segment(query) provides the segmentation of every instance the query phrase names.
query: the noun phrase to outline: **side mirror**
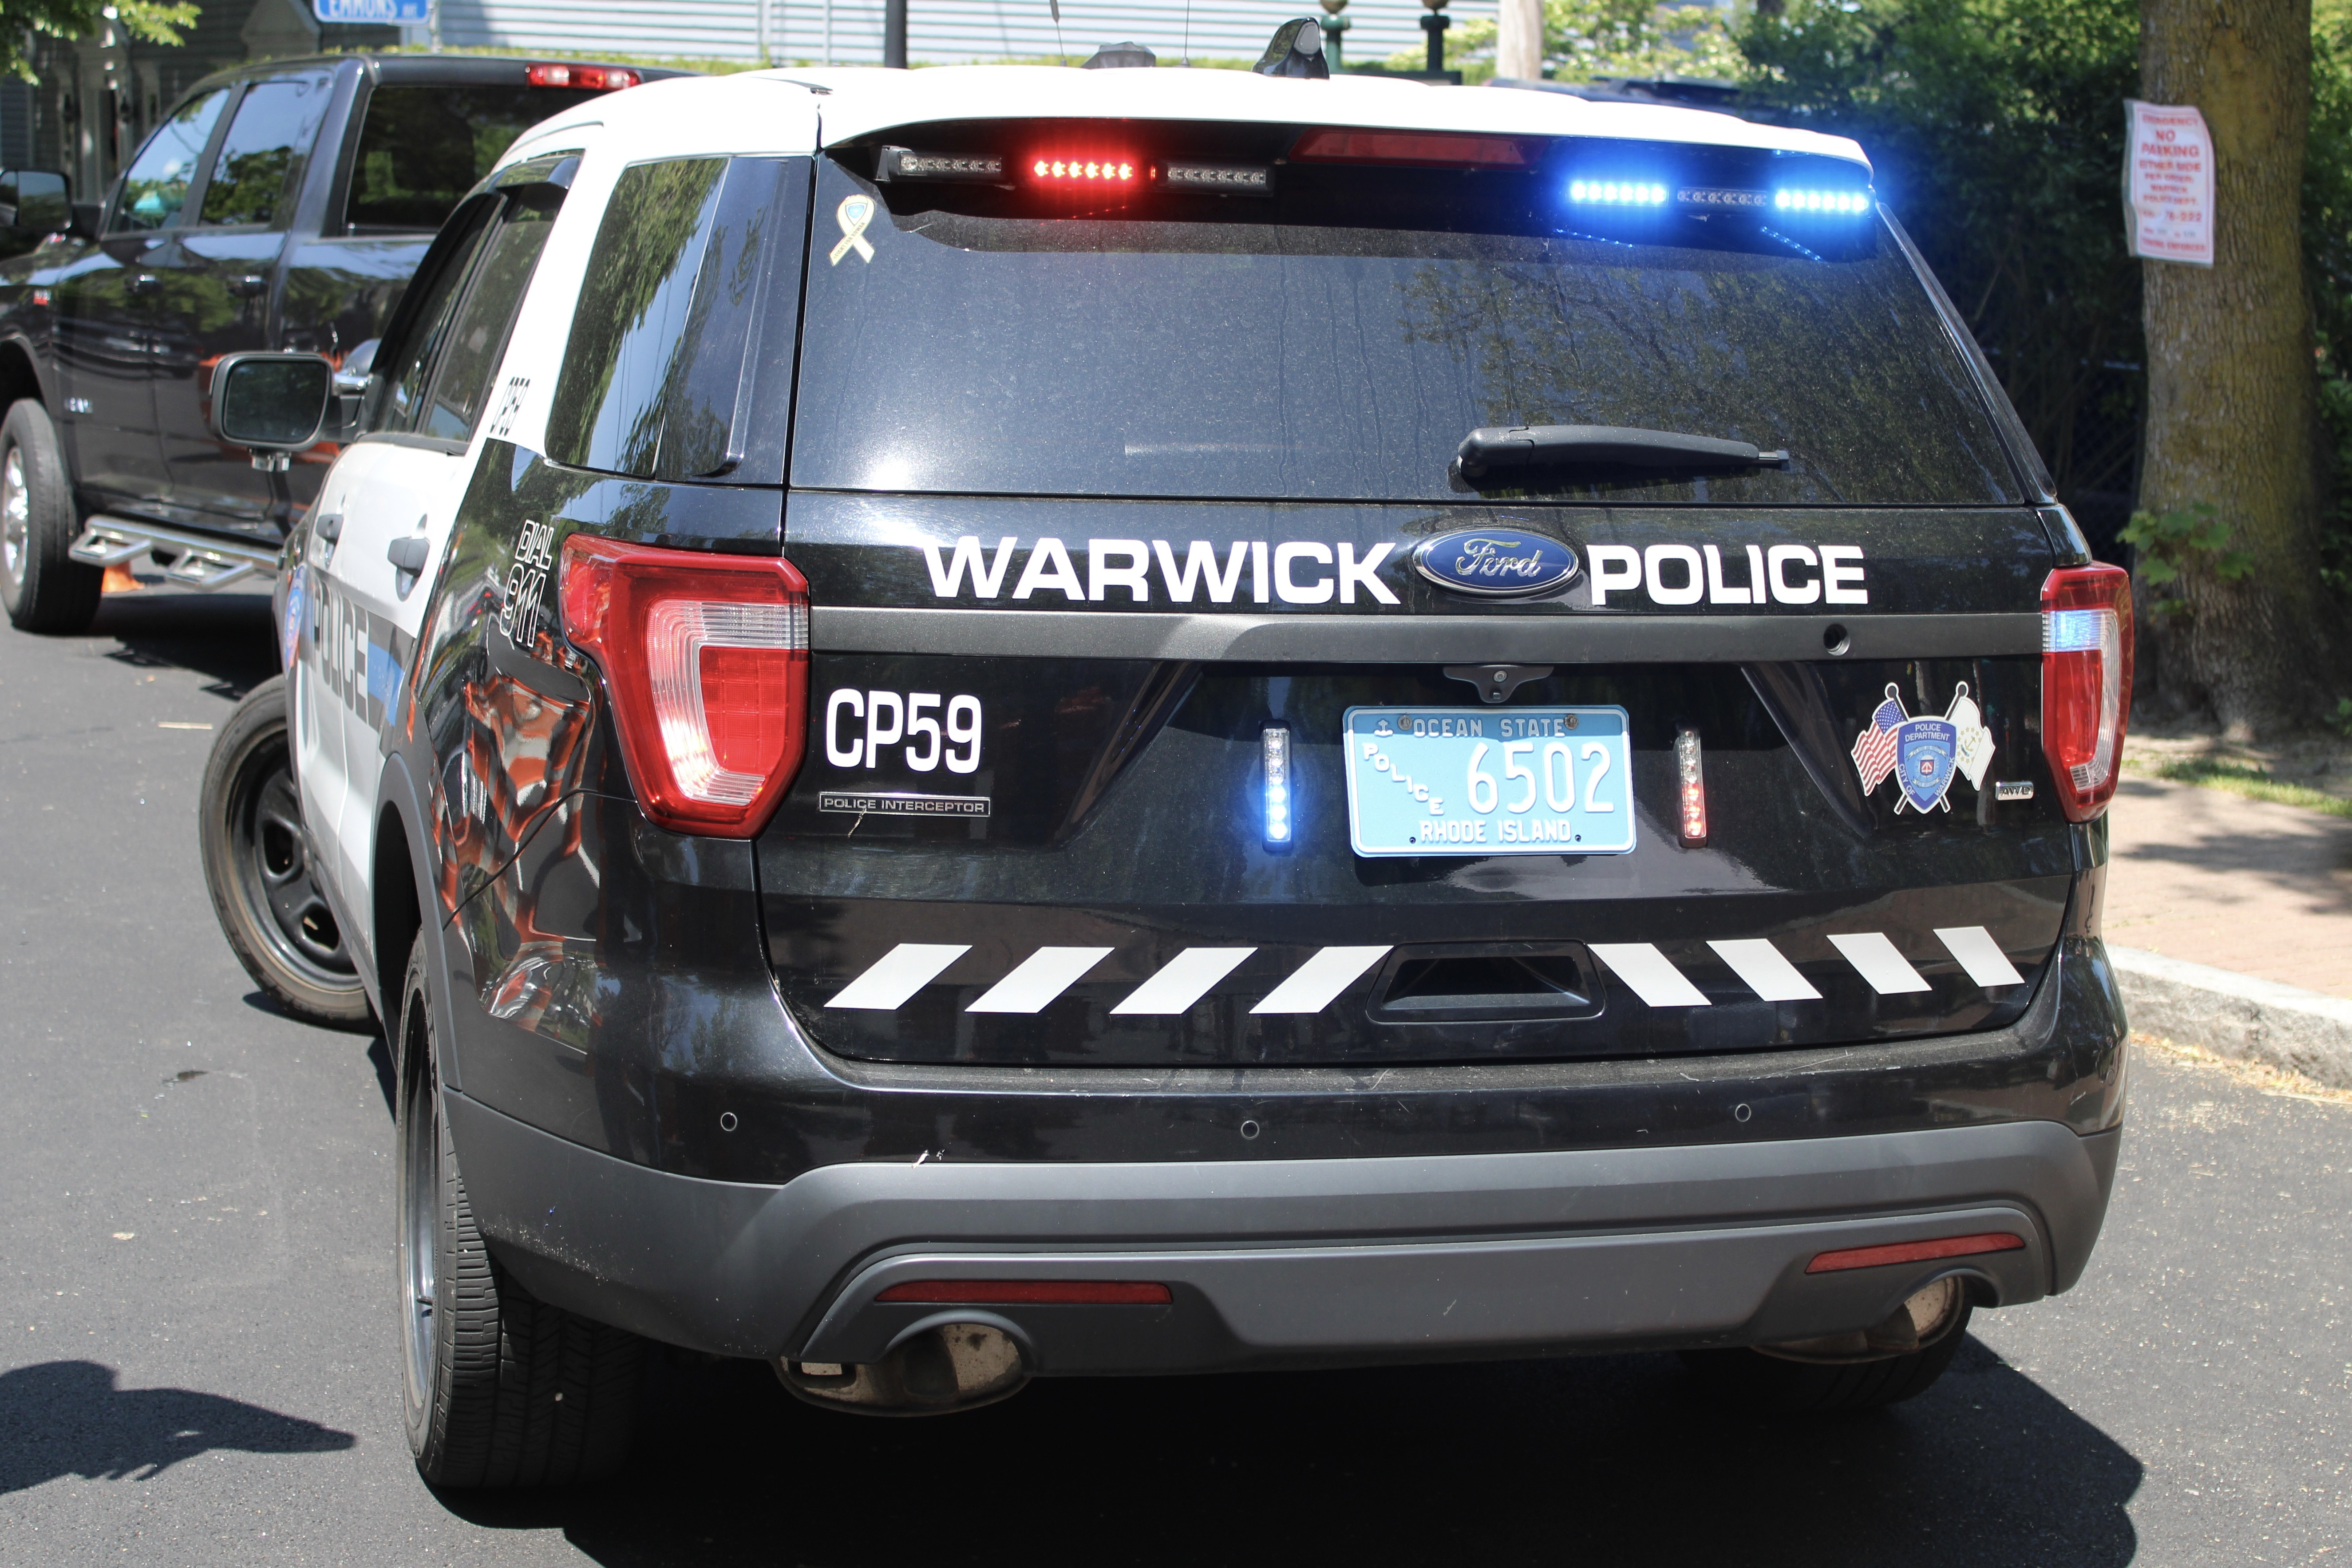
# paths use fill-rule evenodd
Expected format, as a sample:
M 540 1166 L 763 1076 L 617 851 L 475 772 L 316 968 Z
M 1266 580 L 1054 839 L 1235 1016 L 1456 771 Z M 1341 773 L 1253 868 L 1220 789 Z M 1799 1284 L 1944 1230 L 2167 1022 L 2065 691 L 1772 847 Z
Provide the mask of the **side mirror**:
M 291 455 L 317 444 L 327 419 L 332 391 L 333 366 L 323 357 L 298 353 L 247 353 L 224 356 L 214 369 L 208 420 L 213 434 L 225 443 L 249 448 L 255 468 L 281 472 L 289 466 Z
M 41 237 L 68 229 L 73 222 L 68 185 L 65 174 L 47 171 L 0 171 L 0 227 L 21 230 Z

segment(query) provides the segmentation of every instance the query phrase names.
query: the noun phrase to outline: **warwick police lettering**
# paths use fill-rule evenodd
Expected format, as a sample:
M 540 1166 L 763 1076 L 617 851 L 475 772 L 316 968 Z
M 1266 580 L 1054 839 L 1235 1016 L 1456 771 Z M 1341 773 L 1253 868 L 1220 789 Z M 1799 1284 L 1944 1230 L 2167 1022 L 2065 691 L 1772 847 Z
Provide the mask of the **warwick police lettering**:
M 1064 540 L 1043 536 L 1031 545 L 1009 596 L 1017 601 L 1053 592 L 1073 602 L 1104 602 L 1119 591 L 1132 603 L 1152 603 L 1155 580 L 1173 604 L 1192 604 L 1198 594 L 1213 604 L 1233 604 L 1246 582 L 1250 603 L 1355 604 L 1360 590 L 1373 603 L 1393 605 L 1401 602 L 1377 574 L 1395 545 L 1382 542 L 1360 555 L 1354 542 L 1233 541 L 1220 562 L 1216 544 L 1191 540 L 1180 557 L 1169 541 L 1096 538 L 1084 542 L 1085 570 L 1081 573 Z M 963 536 L 947 552 L 937 542 L 921 543 L 935 596 L 960 597 L 966 584 L 979 599 L 995 599 L 1003 591 L 1021 542 L 1014 536 L 1001 537 L 990 553 L 976 536 Z

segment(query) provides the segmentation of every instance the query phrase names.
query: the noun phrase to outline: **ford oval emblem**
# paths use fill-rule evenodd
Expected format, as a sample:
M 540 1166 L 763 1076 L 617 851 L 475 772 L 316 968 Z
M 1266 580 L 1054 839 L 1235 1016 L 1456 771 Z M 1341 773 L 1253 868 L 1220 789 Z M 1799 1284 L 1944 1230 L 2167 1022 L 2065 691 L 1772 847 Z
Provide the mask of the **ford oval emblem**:
M 1416 570 L 1431 581 L 1455 593 L 1486 597 L 1528 597 L 1555 591 L 1572 582 L 1580 569 L 1577 555 L 1568 545 L 1555 539 L 1511 528 L 1456 531 L 1428 539 L 1416 547 L 1412 558 Z

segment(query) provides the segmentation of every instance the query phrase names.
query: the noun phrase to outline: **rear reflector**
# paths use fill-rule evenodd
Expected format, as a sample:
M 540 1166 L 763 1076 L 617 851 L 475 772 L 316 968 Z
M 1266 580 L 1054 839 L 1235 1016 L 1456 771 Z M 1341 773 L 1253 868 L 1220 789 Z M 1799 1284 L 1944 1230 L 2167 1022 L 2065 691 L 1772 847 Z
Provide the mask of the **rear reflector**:
M 1975 1235 L 1824 1252 L 1816 1256 L 1806 1268 L 1808 1275 L 2023 1249 L 2025 1243 L 2021 1237 L 2011 1233 L 1987 1233 Z
M 1324 128 L 1305 132 L 1290 154 L 1297 161 L 1385 163 L 1444 167 L 1525 167 L 1531 162 L 1518 139 L 1507 137 L 1454 133 L 1353 130 Z
M 2100 563 L 2052 571 L 2042 586 L 2043 635 L 2042 743 L 2065 816 L 2076 822 L 2091 821 L 2105 811 L 2117 784 L 2133 679 L 2134 634 L 2130 577 L 2120 567 Z
M 1016 1304 L 1093 1304 L 1123 1305 L 1168 1304 L 1173 1300 L 1170 1288 L 1160 1283 L 1120 1281 L 1003 1279 L 999 1280 L 917 1280 L 890 1287 L 876 1297 L 879 1302 L 956 1305 Z
M 530 65 L 527 74 L 529 84 L 535 87 L 572 88 L 596 90 L 611 90 L 630 88 L 640 84 L 642 79 L 636 71 L 617 68 L 547 63 Z
M 805 580 L 787 561 L 649 548 L 575 532 L 564 542 L 561 600 L 565 633 L 604 672 L 629 773 L 648 817 L 672 832 L 751 837 L 762 828 L 801 763 L 807 725 L 808 605 Z

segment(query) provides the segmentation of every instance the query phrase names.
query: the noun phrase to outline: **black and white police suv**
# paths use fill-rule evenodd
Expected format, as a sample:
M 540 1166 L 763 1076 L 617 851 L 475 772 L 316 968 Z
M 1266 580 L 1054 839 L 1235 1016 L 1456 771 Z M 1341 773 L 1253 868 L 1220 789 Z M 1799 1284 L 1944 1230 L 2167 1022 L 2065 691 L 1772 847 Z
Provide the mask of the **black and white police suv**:
M 1202 70 L 975 68 L 662 82 L 575 108 L 528 132 L 443 231 L 400 308 L 280 587 L 286 673 L 224 735 L 209 778 L 208 859 L 230 935 L 272 994 L 312 1016 L 386 1019 L 398 1064 L 400 1294 L 410 1432 L 424 1475 L 450 1486 L 559 1480 L 617 1460 L 646 1342 L 768 1362 L 806 1400 L 886 1415 L 978 1405 L 1041 1375 L 1202 1372 L 1662 1348 L 1768 1402 L 1825 1409 L 1906 1398 L 1945 1369 L 1975 1308 L 2028 1303 L 2075 1283 L 2099 1229 L 2121 1137 L 2125 1025 L 2098 916 L 2133 641 L 2125 575 L 2092 561 L 2006 400 L 1850 142 L 1668 106 Z M 222 436 L 267 454 L 310 444 L 331 395 L 320 361 L 259 354 L 220 370 Z M 301 967 L 305 932 L 347 943 L 357 980 Z

